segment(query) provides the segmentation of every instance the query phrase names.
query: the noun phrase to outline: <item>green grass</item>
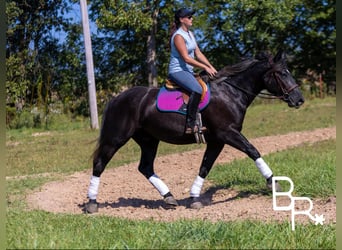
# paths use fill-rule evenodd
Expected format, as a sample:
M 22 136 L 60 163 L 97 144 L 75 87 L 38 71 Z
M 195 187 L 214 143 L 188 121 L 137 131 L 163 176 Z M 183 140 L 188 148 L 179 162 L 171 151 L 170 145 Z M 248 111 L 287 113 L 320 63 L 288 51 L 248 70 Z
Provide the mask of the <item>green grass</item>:
M 25 176 L 21 178 L 12 178 L 7 180 L 7 215 L 6 228 L 8 248 L 73 249 L 77 248 L 92 249 L 96 248 L 113 249 L 161 248 L 186 249 L 203 248 L 216 249 L 220 248 L 247 249 L 336 249 L 336 224 L 327 224 L 316 226 L 312 224 L 304 225 L 296 224 L 296 230 L 292 232 L 290 221 L 282 223 L 276 222 L 267 223 L 260 221 L 220 222 L 214 223 L 196 220 L 181 220 L 170 223 L 162 223 L 154 221 L 136 221 L 96 215 L 95 216 L 83 215 L 54 214 L 42 211 L 27 211 L 26 195 L 46 183 L 61 178 L 66 174 L 91 168 L 91 155 L 99 132 L 91 130 L 81 121 L 68 125 L 64 123 L 48 131 L 40 130 L 11 130 L 6 133 L 7 176 Z M 335 166 L 336 162 L 335 139 L 311 144 L 268 155 L 263 157 L 277 176 L 284 175 L 292 179 L 295 185 L 294 196 L 325 197 L 336 194 Z M 288 132 L 335 126 L 336 99 L 327 98 L 322 100 L 310 100 L 301 108 L 297 110 L 289 109 L 282 103 L 277 102 L 272 105 L 253 105 L 248 110 L 243 130 L 248 138 L 269 135 L 284 134 Z M 217 186 L 233 188 L 242 192 L 260 193 L 266 184 L 250 159 L 243 159 L 229 163 L 215 166 L 208 178 Z M 108 167 L 114 167 L 139 160 L 140 150 L 133 141 L 129 141 L 115 156 Z M 180 146 L 161 143 L 158 153 L 160 155 L 204 147 L 196 145 Z M 36 176 L 40 173 L 49 173 L 48 175 Z M 33 136 L 37 132 L 46 134 Z
M 254 105 L 250 106 L 247 112 L 243 126 L 243 132 L 247 138 L 251 138 L 279 134 L 285 134 L 292 131 L 299 131 L 310 130 L 316 128 L 330 127 L 336 125 L 336 98 L 328 98 L 322 100 L 320 99 L 308 100 L 298 109 L 289 108 L 280 101 L 274 101 L 274 104 L 266 105 Z
M 321 197 L 326 198 L 330 196 L 336 195 L 336 140 L 325 140 L 327 141 L 318 142 L 311 145 L 306 145 L 275 153 L 264 156 L 264 160 L 268 163 L 275 176 L 287 176 L 294 182 L 294 191 L 293 195 L 299 196 L 316 197 Z M 207 178 L 214 182 L 215 184 L 224 188 L 231 188 L 246 193 L 258 193 L 265 188 L 265 181 L 256 168 L 254 162 L 248 158 L 240 160 L 236 160 L 229 164 L 216 165 L 212 170 Z M 289 190 L 289 185 L 287 181 L 280 182 L 285 192 Z
M 7 230 L 8 248 L 28 248 L 61 249 L 65 248 L 72 249 L 78 248 L 87 249 L 186 249 L 273 249 L 332 249 L 336 247 L 335 226 L 329 225 L 320 226 L 310 225 L 296 225 L 296 230 L 292 231 L 289 223 L 267 223 L 253 221 L 227 222 L 214 223 L 196 220 L 189 221 L 185 220 L 169 223 L 163 223 L 151 221 L 136 221 L 98 216 L 52 214 L 40 211 L 33 212 L 11 211 L 7 213 Z

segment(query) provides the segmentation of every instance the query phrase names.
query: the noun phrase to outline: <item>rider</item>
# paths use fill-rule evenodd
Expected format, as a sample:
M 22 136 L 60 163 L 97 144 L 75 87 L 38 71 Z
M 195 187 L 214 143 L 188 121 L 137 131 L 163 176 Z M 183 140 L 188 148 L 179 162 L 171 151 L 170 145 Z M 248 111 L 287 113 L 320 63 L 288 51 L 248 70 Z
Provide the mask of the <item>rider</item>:
M 196 115 L 198 111 L 198 106 L 201 98 L 202 88 L 199 84 L 194 76 L 193 68 L 196 67 L 203 69 L 208 73 L 210 77 L 214 76 L 217 72 L 215 68 L 210 63 L 206 57 L 201 51 L 198 46 L 194 34 L 189 30 L 192 25 L 193 15 L 196 11 L 186 8 L 181 8 L 175 12 L 175 18 L 171 33 L 170 46 L 171 44 L 171 53 L 169 65 L 169 71 L 168 78 L 186 90 L 190 92 L 190 96 L 187 109 L 186 128 L 185 133 L 190 134 L 197 132 L 200 130 L 205 131 L 206 127 L 198 128 L 196 124 Z

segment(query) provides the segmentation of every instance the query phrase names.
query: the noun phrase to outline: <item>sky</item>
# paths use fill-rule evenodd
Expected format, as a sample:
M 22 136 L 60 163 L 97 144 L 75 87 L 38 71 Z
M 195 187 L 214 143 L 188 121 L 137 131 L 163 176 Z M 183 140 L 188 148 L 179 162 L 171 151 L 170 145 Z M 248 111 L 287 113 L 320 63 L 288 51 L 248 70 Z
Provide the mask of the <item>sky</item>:
M 72 20 L 72 22 L 77 23 L 82 26 L 82 18 L 81 11 L 80 2 L 78 2 L 74 4 L 73 3 L 72 8 L 69 13 L 66 14 L 65 17 L 73 19 Z M 53 33 L 54 37 L 55 37 L 62 42 L 66 39 L 67 34 L 63 31 L 53 31 Z M 91 20 L 89 20 L 90 30 L 92 34 L 97 32 L 97 26 L 95 22 L 91 22 Z M 88 13 L 89 11 L 89 4 L 88 6 Z

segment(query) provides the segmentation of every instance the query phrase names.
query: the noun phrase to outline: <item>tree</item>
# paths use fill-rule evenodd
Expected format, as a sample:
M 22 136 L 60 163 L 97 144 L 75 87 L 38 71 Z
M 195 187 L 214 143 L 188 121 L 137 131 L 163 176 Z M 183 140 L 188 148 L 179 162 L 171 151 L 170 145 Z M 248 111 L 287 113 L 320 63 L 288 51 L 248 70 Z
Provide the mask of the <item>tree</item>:
M 314 72 L 324 74 L 324 81 L 331 81 L 335 80 L 336 60 L 336 12 L 334 0 L 222 0 L 217 1 L 203 0 L 175 0 L 169 1 L 161 0 L 129 1 L 117 0 L 94 0 L 90 2 L 90 18 L 98 25 L 92 36 L 97 94 L 102 96 L 97 99 L 105 104 L 107 94 L 117 93 L 127 86 L 138 85 L 156 86 L 164 83 L 168 70 L 170 28 L 174 19 L 174 11 L 183 6 L 187 6 L 196 10 L 193 29 L 196 35 L 198 44 L 217 69 L 236 62 L 242 57 L 252 56 L 263 49 L 274 53 L 280 48 L 284 48 L 289 55 L 290 67 L 297 78 L 305 76 L 308 69 Z M 76 114 L 88 115 L 85 57 L 80 20 L 74 19 L 70 11 L 75 4 L 79 5 L 78 0 L 56 0 L 20 1 L 6 0 L 6 11 L 8 23 L 6 50 L 6 59 L 7 75 L 6 86 L 7 96 L 6 101 L 8 106 L 18 103 L 29 107 L 38 106 L 46 107 L 49 103 L 59 101 L 63 103 L 65 112 L 71 111 Z M 55 35 L 57 31 L 63 34 L 62 39 Z
M 104 47 L 103 42 L 104 40 L 113 46 L 107 47 L 110 57 L 106 56 L 107 63 L 98 66 L 102 67 L 101 72 L 106 72 L 111 72 L 112 79 L 116 79 L 116 82 L 130 82 L 134 85 L 141 84 L 142 80 L 148 78 L 148 84 L 152 86 L 157 86 L 156 47 L 157 40 L 156 35 L 158 28 L 159 12 L 161 7 L 159 1 L 93 1 L 91 7 L 93 19 L 96 19 L 99 29 L 103 35 L 99 40 L 94 41 L 95 46 L 100 46 Z M 106 73 L 103 75 L 108 76 Z
M 7 1 L 6 10 L 8 21 L 6 52 L 7 77 L 6 86 L 8 103 L 14 103 L 24 99 L 32 105 L 39 104 L 39 100 L 45 100 L 48 93 L 52 86 L 56 83 L 52 77 L 56 71 L 55 62 L 51 59 L 58 58 L 59 42 L 56 38 L 52 36 L 52 32 L 64 29 L 68 24 L 62 15 L 68 8 L 67 2 L 61 0 L 53 1 L 40 1 Z M 45 91 L 39 91 L 43 83 Z
M 207 50 L 215 64 L 221 67 L 227 63 L 232 63 L 240 57 L 251 56 L 262 50 L 268 50 L 274 53 L 279 48 L 285 49 L 290 57 L 290 65 L 297 77 L 303 76 L 309 68 L 319 72 L 326 72 L 326 80 L 334 80 L 335 76 L 336 41 L 336 24 L 335 19 L 336 15 L 335 4 L 333 0 L 307 0 L 303 1 L 293 0 L 275 0 L 257 1 L 253 0 L 213 1 L 196 1 L 196 7 L 200 10 L 196 13 L 195 26 L 201 27 L 203 31 L 199 44 L 205 42 Z
M 262 1 L 248 0 L 240 1 L 236 0 L 230 1 L 211 1 L 204 0 L 197 4 L 199 10 L 196 15 L 200 22 L 200 26 L 203 30 L 203 38 L 209 46 L 208 51 L 216 51 L 217 56 L 227 58 L 228 62 L 232 63 L 241 57 L 252 56 L 258 52 L 264 50 L 268 50 L 275 52 L 284 41 L 279 41 L 278 35 L 286 33 L 287 26 L 293 23 L 295 15 L 295 7 L 299 0 L 272 0 Z M 219 66 L 224 66 L 222 60 Z
M 336 14 L 335 1 L 331 0 L 305 0 L 296 6 L 296 16 L 295 21 L 289 29 L 291 33 L 291 43 L 288 44 L 288 49 L 294 51 L 295 57 L 292 63 L 296 68 L 300 76 L 306 75 L 306 71 L 309 69 L 314 70 L 317 74 L 324 73 L 327 82 L 335 81 L 336 75 Z
M 31 109 L 35 107 L 46 116 L 50 109 L 59 112 L 72 112 L 76 114 L 89 115 L 88 105 L 86 101 L 87 91 L 87 86 L 84 50 L 80 20 L 74 18 L 73 11 L 74 5 L 73 0 L 43 1 L 11 1 L 7 0 L 6 10 L 8 22 L 6 52 L 6 60 L 7 74 L 6 85 L 7 97 L 6 102 L 8 106 L 16 106 Z M 63 109 L 55 106 L 60 102 L 64 105 Z M 76 12 L 79 16 L 79 3 Z

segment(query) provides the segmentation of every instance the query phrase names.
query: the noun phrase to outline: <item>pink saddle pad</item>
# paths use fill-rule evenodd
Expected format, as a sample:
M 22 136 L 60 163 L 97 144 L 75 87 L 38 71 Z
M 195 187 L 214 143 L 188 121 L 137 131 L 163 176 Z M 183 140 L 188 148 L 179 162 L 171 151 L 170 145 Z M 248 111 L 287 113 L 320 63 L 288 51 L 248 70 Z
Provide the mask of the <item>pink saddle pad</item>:
M 157 109 L 162 112 L 174 112 L 184 114 L 186 114 L 186 109 L 187 105 L 184 103 L 181 91 L 176 89 L 177 90 L 169 90 L 164 86 L 162 87 L 161 87 L 157 96 Z M 201 102 L 200 101 L 199 107 L 200 111 L 207 107 L 209 103 L 210 99 L 210 89 L 208 85 L 207 84 L 208 90 L 205 96 Z

